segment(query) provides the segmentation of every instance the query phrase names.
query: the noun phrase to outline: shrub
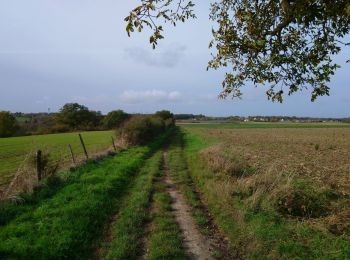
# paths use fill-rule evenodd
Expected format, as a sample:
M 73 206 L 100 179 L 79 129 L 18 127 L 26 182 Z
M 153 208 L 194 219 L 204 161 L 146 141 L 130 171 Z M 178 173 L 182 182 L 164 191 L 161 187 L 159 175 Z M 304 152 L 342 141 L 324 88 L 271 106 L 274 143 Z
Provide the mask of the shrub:
M 55 125 L 51 127 L 51 130 L 50 128 L 51 133 L 64 133 L 69 132 L 70 129 L 68 125 L 58 123 L 56 124 Z
M 311 184 L 307 184 L 302 182 L 296 182 L 291 190 L 282 193 L 277 201 L 277 208 L 280 213 L 296 217 L 311 218 L 315 218 L 327 215 L 328 207 L 328 202 L 324 195 L 317 191 Z
M 122 123 L 128 119 L 130 115 L 126 113 L 122 110 L 115 110 L 117 111 L 112 111 L 108 113 L 106 117 L 104 118 L 103 123 L 106 128 L 111 129 L 115 127 L 119 127 Z
M 161 110 L 163 111 L 157 111 L 155 114 L 156 117 L 159 117 L 164 121 L 165 127 L 171 127 L 175 126 L 175 120 L 174 116 L 171 112 L 166 110 Z
M 160 111 L 157 111 L 155 114 L 156 117 L 159 117 L 163 119 L 164 120 L 170 119 L 174 119 L 174 116 L 170 111 L 164 110 Z
M 316 151 L 319 150 L 320 146 L 319 144 L 315 144 L 315 146 L 314 146 Z
M 0 112 L 0 137 L 9 137 L 14 135 L 17 129 L 17 125 L 15 117 L 13 116 L 8 112 Z
M 169 119 L 164 120 L 164 119 L 158 116 L 134 116 L 123 124 L 120 128 L 117 129 L 117 136 L 119 136 L 119 140 L 124 144 L 128 146 L 131 145 L 139 145 L 144 144 L 149 142 L 175 124 L 169 123 Z
M 165 127 L 167 128 L 175 126 L 175 119 L 173 118 L 168 118 L 163 122 L 165 123 Z

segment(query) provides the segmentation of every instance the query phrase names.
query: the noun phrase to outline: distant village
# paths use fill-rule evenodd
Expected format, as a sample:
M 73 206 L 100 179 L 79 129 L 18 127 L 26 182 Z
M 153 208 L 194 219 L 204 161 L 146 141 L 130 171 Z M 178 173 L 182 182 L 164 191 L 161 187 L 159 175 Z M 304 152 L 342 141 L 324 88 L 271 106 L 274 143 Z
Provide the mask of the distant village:
M 319 118 L 307 117 L 273 116 L 249 116 L 245 117 L 241 116 L 217 117 L 206 116 L 201 114 L 200 115 L 186 114 L 175 114 L 175 118 L 180 121 L 192 121 L 193 123 L 198 122 L 212 121 L 223 122 L 270 122 L 293 123 L 350 123 L 350 118 Z

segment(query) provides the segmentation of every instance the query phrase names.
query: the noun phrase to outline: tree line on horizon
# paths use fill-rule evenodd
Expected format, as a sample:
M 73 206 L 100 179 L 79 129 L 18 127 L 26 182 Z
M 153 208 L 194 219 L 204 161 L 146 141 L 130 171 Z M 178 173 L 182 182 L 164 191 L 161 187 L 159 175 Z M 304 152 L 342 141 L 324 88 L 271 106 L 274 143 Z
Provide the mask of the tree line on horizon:
M 44 134 L 61 133 L 79 131 L 91 131 L 108 130 L 117 128 L 133 116 L 146 116 L 143 114 L 129 114 L 120 109 L 112 111 L 104 115 L 99 111 L 90 110 L 88 107 L 75 103 L 67 103 L 56 113 L 23 113 L 19 112 L 13 113 L 6 111 L 0 111 L 0 137 L 7 137 Z M 201 114 L 173 114 L 166 110 L 155 112 L 159 117 L 170 116 L 175 120 L 181 120 L 194 122 L 209 121 L 241 122 L 246 121 L 282 122 L 282 120 L 286 122 L 333 122 L 350 123 L 350 118 L 325 118 L 286 116 L 223 116 L 208 116 Z
M 132 116 L 122 110 L 115 110 L 110 112 L 106 115 L 102 115 L 101 111 L 94 111 L 83 105 L 76 103 L 67 103 L 60 109 L 58 113 L 42 113 L 32 114 L 28 117 L 22 113 L 17 113 L 13 114 L 7 111 L 0 111 L 0 137 L 24 136 L 27 135 L 42 134 L 61 133 L 79 131 L 83 131 L 104 130 L 113 129 L 121 125 L 121 124 Z

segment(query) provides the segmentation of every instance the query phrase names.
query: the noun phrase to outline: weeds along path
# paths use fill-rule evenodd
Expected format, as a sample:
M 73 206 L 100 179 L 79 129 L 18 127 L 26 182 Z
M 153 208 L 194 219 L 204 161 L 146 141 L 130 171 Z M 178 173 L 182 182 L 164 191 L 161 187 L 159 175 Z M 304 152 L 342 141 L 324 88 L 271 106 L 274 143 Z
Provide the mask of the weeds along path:
M 184 247 L 190 259 L 213 259 L 211 255 L 212 247 L 209 239 L 205 237 L 200 233 L 196 224 L 191 214 L 191 209 L 186 202 L 185 199 L 174 183 L 170 175 L 168 163 L 168 157 L 167 152 L 164 152 L 164 172 L 165 176 L 164 181 L 167 187 L 166 190 L 169 194 L 172 200 L 172 204 L 171 204 L 175 218 L 182 232 L 184 241 Z
M 91 246 L 100 235 L 103 227 L 115 210 L 115 205 L 120 205 L 127 192 L 130 188 L 130 184 L 144 162 L 146 157 L 157 148 L 144 146 L 132 148 L 121 153 L 114 157 L 98 162 L 99 167 L 93 167 L 92 171 L 87 170 L 79 175 L 75 181 L 67 184 L 50 197 L 44 200 L 31 210 L 23 211 L 7 221 L 0 229 L 0 259 L 59 259 L 63 258 L 74 259 L 80 259 L 89 257 L 91 252 Z
M 17 202 L 9 201 L 1 202 L 0 209 L 0 227 L 5 225 L 18 216 L 31 212 L 42 206 L 45 202 L 55 196 L 60 190 L 69 185 L 72 185 L 81 181 L 80 178 L 82 175 L 86 176 L 96 171 L 102 164 L 90 162 L 72 171 L 61 173 L 59 177 L 56 176 L 52 178 L 43 181 L 38 189 L 35 189 L 32 194 L 23 194 L 19 195 L 15 198 Z

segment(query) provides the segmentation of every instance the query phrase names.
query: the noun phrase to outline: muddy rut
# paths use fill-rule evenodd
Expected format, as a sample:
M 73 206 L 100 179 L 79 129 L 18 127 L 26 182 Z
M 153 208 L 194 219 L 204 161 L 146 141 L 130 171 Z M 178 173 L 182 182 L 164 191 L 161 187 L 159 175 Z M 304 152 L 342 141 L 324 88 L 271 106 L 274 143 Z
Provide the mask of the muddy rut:
M 203 236 L 199 231 L 193 218 L 191 214 L 191 209 L 186 202 L 185 199 L 178 189 L 173 181 L 170 176 L 169 169 L 167 162 L 167 152 L 164 152 L 164 181 L 167 187 L 167 191 L 172 199 L 172 206 L 174 213 L 176 219 L 183 234 L 184 243 L 184 247 L 190 259 L 198 259 L 202 260 L 207 259 L 214 259 L 211 255 L 212 248 L 210 239 Z

